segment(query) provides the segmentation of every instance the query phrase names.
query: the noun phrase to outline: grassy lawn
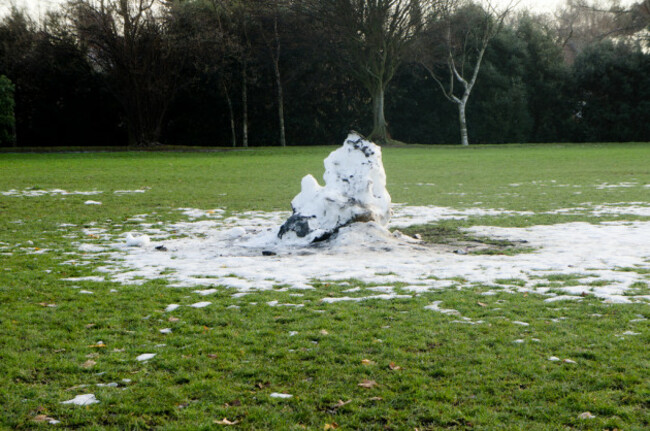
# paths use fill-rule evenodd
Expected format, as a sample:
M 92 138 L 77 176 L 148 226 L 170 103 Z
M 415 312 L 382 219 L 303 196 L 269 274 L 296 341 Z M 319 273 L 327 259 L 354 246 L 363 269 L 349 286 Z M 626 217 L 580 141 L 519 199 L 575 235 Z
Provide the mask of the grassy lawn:
M 54 194 L 33 197 L 0 195 L 0 406 L 0 429 L 220 429 L 295 430 L 580 429 L 641 430 L 650 428 L 650 309 L 647 303 L 609 304 L 589 296 L 580 301 L 545 302 L 543 295 L 500 293 L 485 297 L 489 284 L 429 291 L 407 300 L 322 303 L 321 298 L 365 285 L 354 278 L 344 282 L 315 281 L 315 289 L 299 291 L 304 308 L 270 306 L 267 302 L 296 303 L 295 291 L 283 287 L 236 298 L 233 290 L 218 287 L 207 308 L 184 307 L 165 313 L 166 305 L 202 301 L 192 288 L 171 288 L 163 278 L 134 285 L 86 280 L 71 282 L 64 278 L 96 276 L 101 260 L 78 266 L 64 264 L 82 253 L 74 242 L 85 239 L 81 229 L 104 228 L 116 235 L 140 226 L 133 216 L 150 213 L 147 222 L 167 224 L 188 219 L 177 208 L 224 209 L 228 212 L 288 210 L 305 173 L 321 178 L 323 160 L 333 147 L 314 147 L 207 153 L 0 154 L 0 191 L 102 191 L 96 195 Z M 387 148 L 383 150 L 389 190 L 394 202 L 459 208 L 491 208 L 533 212 L 526 215 L 472 217 L 438 224 L 436 232 L 477 225 L 522 226 L 580 221 L 650 221 L 650 217 L 582 212 L 553 212 L 559 209 L 650 201 L 650 144 L 630 144 Z M 92 392 L 100 402 L 89 406 L 66 405 L 62 402 Z M 424 308 L 437 301 L 458 313 L 443 313 Z M 145 352 L 157 354 L 147 362 L 134 359 Z M 626 268 L 650 279 L 647 268 Z M 146 193 L 118 193 L 114 191 L 142 189 Z M 648 284 L 638 286 L 638 294 L 647 294 Z M 102 205 L 83 205 L 88 200 L 101 201 Z M 503 280 L 503 285 L 517 285 L 518 280 Z M 276 398 L 271 394 L 292 394 L 291 398 Z M 571 283 L 570 276 L 556 283 Z M 50 425 L 46 417 L 61 421 Z

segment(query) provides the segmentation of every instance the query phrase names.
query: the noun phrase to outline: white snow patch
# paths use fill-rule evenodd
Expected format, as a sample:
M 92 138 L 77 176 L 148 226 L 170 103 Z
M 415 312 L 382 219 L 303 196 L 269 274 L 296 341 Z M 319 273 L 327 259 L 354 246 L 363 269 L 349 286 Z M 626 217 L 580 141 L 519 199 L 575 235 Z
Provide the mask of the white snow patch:
M 105 281 L 105 277 L 101 276 L 87 276 L 83 277 L 74 277 L 64 278 L 61 280 L 68 281 L 72 281 L 76 282 L 83 281 L 102 282 Z
M 172 329 L 170 328 L 163 328 L 165 329 L 161 329 L 158 331 L 162 334 L 170 334 L 172 333 Z
M 190 307 L 195 308 L 203 308 L 208 306 L 212 304 L 211 302 L 200 302 L 190 305 Z
M 543 301 L 548 303 L 553 302 L 574 300 L 580 301 L 583 298 L 579 296 L 564 295 L 560 295 L 562 296 L 557 296 L 548 298 Z
M 283 303 L 279 303 L 279 301 L 275 300 L 273 301 L 271 301 L 267 302 L 267 306 L 268 305 L 271 307 L 296 307 L 301 308 L 299 307 L 304 307 L 304 304 L 299 304 Z
M 275 392 L 268 395 L 272 398 L 288 399 L 293 397 L 293 395 L 289 394 L 279 393 L 275 393 Z
M 354 287 L 356 288 L 352 288 L 342 291 L 344 293 L 351 293 L 358 292 L 362 290 L 360 287 Z
M 637 182 L 623 182 L 615 184 L 605 183 L 604 183 L 597 185 L 596 184 L 596 188 L 600 190 L 607 189 L 624 188 L 628 188 L 635 187 L 639 185 Z
M 83 252 L 102 252 L 107 250 L 107 248 L 103 246 L 94 244 L 86 243 L 79 245 L 79 250 Z
M 194 293 L 196 293 L 202 296 L 205 296 L 217 293 L 219 291 L 216 289 L 208 289 L 206 290 L 195 290 Z
M 165 309 L 164 311 L 167 312 L 171 312 L 179 308 L 181 306 L 178 304 L 169 304 Z
M 637 332 L 631 331 L 627 331 L 622 334 L 623 335 L 625 335 L 634 336 L 642 334 Z
M 392 286 L 378 286 L 374 287 L 370 287 L 366 289 L 371 291 L 375 292 L 388 293 L 393 293 L 394 287 Z
M 191 208 L 179 208 L 178 210 L 180 211 L 191 220 L 193 219 L 205 217 L 212 218 L 221 218 L 225 212 L 225 210 L 221 209 L 203 210 Z
M 358 302 L 377 299 L 380 300 L 403 299 L 409 299 L 413 297 L 410 295 L 384 294 L 380 295 L 369 296 L 363 297 L 329 297 L 321 299 L 321 302 L 325 303 L 348 302 Z
M 150 241 L 150 237 L 147 235 L 134 236 L 132 233 L 127 233 L 126 236 L 126 245 L 129 247 L 141 247 L 149 245 Z
M 102 191 L 74 191 L 70 192 L 62 189 L 38 190 L 32 189 L 26 189 L 21 191 L 14 189 L 10 190 L 1 192 L 0 193 L 5 196 L 24 197 L 37 197 L 49 195 L 95 195 L 103 193 Z
M 512 321 L 511 323 L 515 324 L 516 325 L 525 326 L 529 326 L 529 323 L 524 322 L 520 321 Z
M 338 235 L 329 242 L 307 247 L 277 238 L 278 226 L 287 218 L 288 212 L 246 212 L 223 219 L 215 209 L 214 220 L 175 223 L 164 227 L 164 231 L 181 237 L 172 239 L 160 234 L 169 252 L 156 253 L 140 248 L 126 248 L 121 243 L 111 244 L 114 251 L 101 255 L 110 281 L 134 284 L 157 278 L 165 278 L 174 286 L 212 287 L 221 286 L 236 289 L 235 295 L 245 295 L 287 284 L 291 289 L 311 288 L 313 280 L 336 282 L 353 278 L 365 283 L 406 284 L 404 289 L 416 293 L 453 286 L 461 288 L 475 284 L 496 285 L 495 280 L 511 278 L 525 280 L 526 286 L 509 286 L 507 290 L 492 290 L 483 294 L 521 291 L 544 294 L 549 288 L 535 287 L 546 275 L 583 273 L 592 275 L 593 279 L 612 281 L 604 286 L 566 286 L 552 289 L 565 294 L 547 298 L 548 302 L 582 299 L 577 295 L 585 292 L 612 303 L 638 302 L 642 297 L 624 296 L 630 285 L 645 280 L 642 274 L 613 270 L 619 267 L 650 268 L 650 222 L 642 221 L 593 224 L 581 222 L 523 228 L 507 228 L 479 226 L 468 229 L 473 234 L 516 241 L 525 240 L 536 252 L 512 256 L 494 255 L 456 255 L 442 249 L 411 242 L 394 236 L 377 223 L 357 223 L 341 229 Z M 496 210 L 441 210 L 437 207 L 415 207 L 395 206 L 392 223 L 406 225 L 415 222 L 429 221 L 452 214 L 504 214 Z M 94 228 L 86 231 L 116 241 L 104 229 Z M 275 253 L 272 257 L 262 255 L 263 250 Z M 227 234 L 237 227 L 241 228 L 236 235 Z
M 86 205 L 102 205 L 102 202 L 92 200 L 88 200 L 83 203 Z
M 63 404 L 71 404 L 75 405 L 84 406 L 91 405 L 99 402 L 95 396 L 94 394 L 87 394 L 83 395 L 78 395 L 74 398 L 70 400 L 62 402 L 60 403 Z
M 460 316 L 460 312 L 454 309 L 444 309 L 439 306 L 443 302 L 441 301 L 436 301 L 431 304 L 427 306 L 423 307 L 426 309 L 431 310 L 442 313 L 443 314 L 448 314 Z
M 147 354 L 142 354 L 136 357 L 136 360 L 139 361 L 146 361 L 151 359 L 155 357 L 157 355 L 153 353 L 145 353 Z
M 430 206 L 406 206 L 402 204 L 393 204 L 393 212 L 390 225 L 392 227 L 404 227 L 414 225 L 425 224 L 436 221 L 451 219 L 467 219 L 470 217 L 491 216 L 516 215 L 535 215 L 530 211 L 515 211 L 500 209 L 487 209 L 477 208 L 457 209 L 448 207 Z

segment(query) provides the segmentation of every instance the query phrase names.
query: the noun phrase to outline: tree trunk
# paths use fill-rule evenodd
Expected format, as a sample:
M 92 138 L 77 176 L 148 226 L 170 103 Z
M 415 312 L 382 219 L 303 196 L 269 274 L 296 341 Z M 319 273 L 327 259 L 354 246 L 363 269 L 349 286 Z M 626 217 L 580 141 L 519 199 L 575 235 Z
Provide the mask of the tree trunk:
M 222 82 L 223 87 L 226 98 L 230 116 L 230 120 L 231 136 L 232 147 L 236 147 L 236 126 L 234 112 L 231 98 L 229 93 L 228 88 L 225 82 Z
M 248 147 L 248 109 L 247 102 L 248 104 L 247 88 L 247 64 L 245 60 L 242 64 L 242 102 L 243 116 L 242 120 L 243 134 L 243 147 Z
M 286 141 L 283 99 L 283 89 L 279 64 L 281 47 L 280 42 L 280 38 L 278 30 L 278 20 L 276 14 L 274 22 L 274 33 L 276 53 L 274 56 L 272 53 L 278 96 L 278 111 L 280 131 L 280 145 L 285 148 L 286 145 Z
M 12 146 L 14 147 L 18 147 L 18 141 L 17 126 L 15 118 L 15 111 L 10 114 L 13 116 L 13 121 L 11 125 L 10 131 L 11 135 L 10 134 L 10 139 L 14 139 L 12 141 Z
M 387 143 L 388 136 L 387 125 L 384 112 L 384 89 L 380 85 L 373 95 L 373 130 L 369 138 L 380 144 L 384 144 Z
M 459 103 L 457 103 L 459 111 L 459 120 L 461 140 L 461 146 L 469 146 L 468 138 L 467 123 L 465 110 L 466 106 L 466 101 L 462 101 Z
M 278 62 L 274 62 L 276 79 L 277 88 L 279 125 L 280 127 L 280 144 L 283 148 L 286 146 L 285 125 L 284 115 L 283 100 L 283 90 Z

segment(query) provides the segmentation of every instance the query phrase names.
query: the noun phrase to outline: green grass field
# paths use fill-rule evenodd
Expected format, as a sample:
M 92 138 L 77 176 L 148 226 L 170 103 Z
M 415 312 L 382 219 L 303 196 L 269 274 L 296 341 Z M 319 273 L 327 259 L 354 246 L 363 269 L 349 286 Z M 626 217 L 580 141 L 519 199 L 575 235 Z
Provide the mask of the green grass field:
M 188 302 L 192 289 L 169 287 L 164 278 L 135 285 L 85 281 L 72 283 L 95 294 L 82 294 L 63 278 L 96 275 L 101 259 L 80 267 L 61 264 L 79 255 L 80 228 L 103 227 L 118 235 L 139 225 L 130 217 L 149 213 L 148 222 L 165 224 L 186 219 L 177 208 L 223 208 L 226 212 L 288 210 L 304 174 L 323 175 L 322 161 L 333 147 L 313 147 L 205 153 L 0 154 L 0 192 L 51 190 L 103 191 L 97 195 L 0 196 L 0 429 L 205 429 L 288 430 L 359 429 L 388 430 L 489 429 L 554 430 L 575 429 L 642 430 L 650 428 L 650 309 L 648 303 L 608 304 L 594 297 L 546 304 L 543 296 L 502 293 L 492 296 L 480 295 L 488 286 L 428 292 L 409 300 L 322 304 L 320 297 L 364 284 L 354 278 L 345 283 L 316 283 L 316 289 L 301 291 L 306 307 L 265 307 L 267 301 L 292 302 L 291 291 L 275 289 L 235 299 L 226 288 L 210 298 L 212 306 L 202 309 L 181 308 L 169 314 L 163 311 L 168 304 Z M 579 221 L 650 221 L 646 216 L 542 213 L 578 206 L 650 202 L 650 144 L 632 144 L 453 147 L 386 147 L 383 158 L 393 202 L 466 208 L 496 208 L 537 213 L 533 215 L 476 217 L 439 223 L 445 230 L 476 225 L 525 226 Z M 454 317 L 423 308 L 436 300 L 482 325 L 453 324 Z M 60 402 L 93 392 L 100 403 L 87 406 L 64 405 Z M 157 355 L 146 363 L 133 359 L 144 352 Z M 145 189 L 142 194 L 117 194 L 113 191 Z M 638 293 L 647 295 L 648 283 L 638 285 Z M 291 393 L 288 399 L 270 397 L 272 393 Z M 103 205 L 83 205 L 89 199 L 101 201 Z M 551 355 L 576 362 L 549 361 Z M 172 334 L 160 334 L 160 328 L 172 328 Z M 96 386 L 116 382 L 118 387 Z M 621 336 L 628 330 L 638 335 Z

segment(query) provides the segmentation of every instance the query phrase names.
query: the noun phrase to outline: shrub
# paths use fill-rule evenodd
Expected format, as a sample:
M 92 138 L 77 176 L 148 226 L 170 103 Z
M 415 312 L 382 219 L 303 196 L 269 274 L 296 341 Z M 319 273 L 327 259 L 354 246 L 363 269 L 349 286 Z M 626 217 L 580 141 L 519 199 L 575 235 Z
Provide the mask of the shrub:
M 14 107 L 15 109 L 14 92 L 15 88 L 11 81 L 5 75 L 0 75 L 0 146 L 6 146 L 15 144 L 15 122 Z

